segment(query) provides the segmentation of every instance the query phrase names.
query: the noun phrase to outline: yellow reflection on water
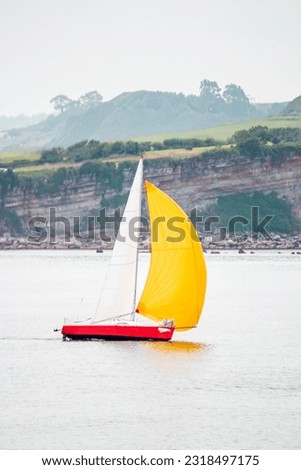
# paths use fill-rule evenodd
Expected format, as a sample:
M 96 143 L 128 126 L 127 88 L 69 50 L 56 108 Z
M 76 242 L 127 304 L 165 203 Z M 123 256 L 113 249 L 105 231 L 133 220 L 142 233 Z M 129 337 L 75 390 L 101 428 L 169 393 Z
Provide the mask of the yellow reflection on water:
M 186 341 L 159 342 L 147 342 L 143 343 L 146 348 L 165 353 L 171 354 L 178 353 L 182 354 L 193 353 L 197 353 L 208 350 L 210 346 L 203 343 L 198 343 Z

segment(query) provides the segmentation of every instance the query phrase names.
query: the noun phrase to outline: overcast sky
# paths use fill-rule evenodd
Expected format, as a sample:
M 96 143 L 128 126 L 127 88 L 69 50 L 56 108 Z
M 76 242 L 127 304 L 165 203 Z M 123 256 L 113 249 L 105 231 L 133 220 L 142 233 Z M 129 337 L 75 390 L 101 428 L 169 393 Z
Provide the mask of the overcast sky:
M 200 82 L 204 78 L 216 81 L 223 88 L 228 82 L 240 85 L 249 97 L 258 102 L 288 101 L 301 94 L 301 62 L 300 57 L 301 35 L 301 0 L 0 0 L 0 115 L 31 114 L 51 111 L 50 99 L 59 94 L 65 94 L 74 100 L 88 91 L 97 90 L 108 100 L 124 91 L 132 91 L 141 89 L 169 91 L 197 94 Z

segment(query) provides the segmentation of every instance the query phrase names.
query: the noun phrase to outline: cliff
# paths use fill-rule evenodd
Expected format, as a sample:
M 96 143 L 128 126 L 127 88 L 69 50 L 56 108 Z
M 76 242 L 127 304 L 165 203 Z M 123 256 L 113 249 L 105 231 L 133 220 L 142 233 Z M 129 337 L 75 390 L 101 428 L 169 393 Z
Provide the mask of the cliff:
M 266 194 L 273 193 L 281 200 L 286 201 L 290 207 L 295 218 L 301 222 L 301 153 L 290 152 L 279 160 L 268 156 L 257 158 L 249 158 L 244 156 L 214 155 L 209 155 L 179 160 L 168 159 L 151 161 L 145 161 L 145 179 L 149 180 L 166 192 L 182 206 L 188 213 L 197 206 L 200 213 L 208 214 L 221 196 L 248 194 L 259 192 Z M 137 163 L 129 163 L 125 165 L 119 165 L 115 175 L 116 182 L 107 179 L 102 181 L 95 175 L 83 175 L 75 177 L 69 177 L 61 182 L 59 191 L 53 193 L 45 191 L 37 192 L 34 187 L 28 187 L 23 181 L 7 193 L 5 200 L 5 210 L 19 217 L 22 224 L 22 234 L 27 236 L 28 232 L 26 228 L 29 219 L 34 216 L 49 217 L 49 207 L 56 207 L 56 216 L 64 216 L 70 219 L 74 217 L 85 217 L 89 215 L 97 216 L 101 207 L 115 208 L 123 205 L 131 185 Z M 120 181 L 116 185 L 117 177 Z

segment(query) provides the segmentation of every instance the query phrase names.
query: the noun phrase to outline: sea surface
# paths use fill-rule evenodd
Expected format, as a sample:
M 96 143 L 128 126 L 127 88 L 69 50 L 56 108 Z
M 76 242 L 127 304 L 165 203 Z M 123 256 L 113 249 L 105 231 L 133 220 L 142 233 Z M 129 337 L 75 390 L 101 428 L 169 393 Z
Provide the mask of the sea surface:
M 172 343 L 140 342 L 63 342 L 60 333 L 52 330 L 61 327 L 65 317 L 89 317 L 95 310 L 110 253 L 97 254 L 93 251 L 5 251 L 0 253 L 0 311 L 1 319 L 0 342 L 0 420 L 0 449 L 301 449 L 301 257 L 287 252 L 260 252 L 242 255 L 226 252 L 219 255 L 207 254 L 208 286 L 205 305 L 198 329 L 175 335 Z M 139 287 L 141 291 L 148 267 L 149 254 L 140 254 Z

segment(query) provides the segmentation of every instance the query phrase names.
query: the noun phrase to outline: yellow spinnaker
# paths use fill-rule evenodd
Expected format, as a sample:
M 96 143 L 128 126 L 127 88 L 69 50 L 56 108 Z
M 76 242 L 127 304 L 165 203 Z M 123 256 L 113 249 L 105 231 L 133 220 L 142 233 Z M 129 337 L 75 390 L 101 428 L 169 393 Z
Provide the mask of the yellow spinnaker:
M 148 276 L 137 310 L 141 314 L 156 321 L 160 321 L 164 319 L 172 319 L 177 329 L 188 329 L 197 325 L 201 314 L 204 301 L 206 286 L 206 268 L 202 249 L 193 225 L 183 210 L 167 195 L 149 182 L 145 182 L 149 209 L 151 233 L 151 262 Z

